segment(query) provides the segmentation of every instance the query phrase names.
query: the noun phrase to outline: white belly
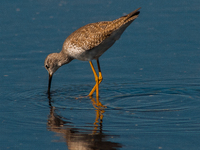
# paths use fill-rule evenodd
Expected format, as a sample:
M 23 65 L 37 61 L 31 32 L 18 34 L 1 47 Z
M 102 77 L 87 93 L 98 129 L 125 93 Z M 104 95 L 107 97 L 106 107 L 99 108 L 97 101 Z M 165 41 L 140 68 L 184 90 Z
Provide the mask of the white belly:
M 112 39 L 112 40 L 108 38 L 109 39 L 104 40 L 102 43 L 95 47 L 89 50 L 86 50 L 80 47 L 72 46 L 73 45 L 69 46 L 68 46 L 67 50 L 67 54 L 73 58 L 76 59 L 84 61 L 91 61 L 91 60 L 99 58 L 101 55 L 115 43 L 115 40 Z

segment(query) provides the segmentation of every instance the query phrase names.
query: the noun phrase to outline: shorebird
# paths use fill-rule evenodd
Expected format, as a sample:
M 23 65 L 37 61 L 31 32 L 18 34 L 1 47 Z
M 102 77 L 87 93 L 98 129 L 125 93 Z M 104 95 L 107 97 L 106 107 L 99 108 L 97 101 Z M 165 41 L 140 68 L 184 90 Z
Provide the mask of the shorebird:
M 134 11 L 113 21 L 105 21 L 88 24 L 78 29 L 68 36 L 64 42 L 61 52 L 57 53 L 52 53 L 47 56 L 45 60 L 44 65 L 49 74 L 48 93 L 49 95 L 50 93 L 51 83 L 53 74 L 57 71 L 58 68 L 65 64 L 67 64 L 73 60 L 73 59 L 77 59 L 83 61 L 89 61 L 91 67 L 94 74 L 95 79 L 96 83 L 93 88 L 90 92 L 88 96 L 92 96 L 96 89 L 96 97 L 99 97 L 99 85 L 103 79 L 100 67 L 99 61 L 99 57 L 117 41 L 120 37 L 124 31 L 138 16 L 140 12 L 139 8 Z M 92 61 L 94 58 L 97 62 L 99 77 L 97 74 L 94 68 Z

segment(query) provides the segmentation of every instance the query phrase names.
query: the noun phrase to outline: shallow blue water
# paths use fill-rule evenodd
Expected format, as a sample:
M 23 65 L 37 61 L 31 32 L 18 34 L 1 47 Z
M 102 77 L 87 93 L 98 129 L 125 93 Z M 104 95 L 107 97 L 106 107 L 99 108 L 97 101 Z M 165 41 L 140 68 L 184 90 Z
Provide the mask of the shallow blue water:
M 173 2 L 153 1 L 149 2 L 143 1 L 128 1 L 124 2 L 118 1 L 75 1 L 71 2 L 62 0 L 58 1 L 47 0 L 39 1 L 8 1 L 2 0 L 0 18 L 1 25 L 0 78 L 1 87 L 0 93 L 1 99 L 0 114 L 0 149 L 82 149 L 118 149 L 122 150 L 139 149 L 162 149 L 166 150 L 189 149 L 199 149 L 200 121 L 200 52 L 200 38 L 199 33 L 200 15 L 199 2 L 186 0 Z M 107 108 L 95 106 L 95 99 L 90 99 L 87 95 L 95 83 L 92 71 L 88 63 L 74 60 L 69 64 L 62 67 L 55 73 L 52 83 L 52 93 L 50 98 L 47 94 L 48 74 L 43 66 L 44 60 L 49 53 L 59 52 L 66 37 L 75 30 L 84 25 L 89 23 L 106 20 L 113 20 L 138 8 L 142 7 L 140 16 L 127 29 L 122 36 L 100 59 L 101 68 L 104 79 L 100 86 L 100 102 Z

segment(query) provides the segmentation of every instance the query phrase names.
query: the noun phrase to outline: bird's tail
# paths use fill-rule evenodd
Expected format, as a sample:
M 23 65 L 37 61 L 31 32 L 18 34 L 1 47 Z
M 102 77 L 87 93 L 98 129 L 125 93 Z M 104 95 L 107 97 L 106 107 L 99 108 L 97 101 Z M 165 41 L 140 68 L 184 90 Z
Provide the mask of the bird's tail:
M 132 12 L 124 16 L 123 17 L 124 19 L 125 17 L 124 22 L 126 23 L 130 21 L 132 21 L 136 19 L 139 15 L 140 11 L 138 11 L 142 8 L 141 7 Z M 122 18 L 122 17 L 121 17 L 121 18 Z
M 112 30 L 118 29 L 123 26 L 126 25 L 124 26 L 129 26 L 131 23 L 133 21 L 138 17 L 140 12 L 139 9 L 141 9 L 141 7 L 128 14 L 117 19 L 111 22 L 113 22 L 113 23 L 109 25 L 112 27 L 109 27 L 113 29 Z

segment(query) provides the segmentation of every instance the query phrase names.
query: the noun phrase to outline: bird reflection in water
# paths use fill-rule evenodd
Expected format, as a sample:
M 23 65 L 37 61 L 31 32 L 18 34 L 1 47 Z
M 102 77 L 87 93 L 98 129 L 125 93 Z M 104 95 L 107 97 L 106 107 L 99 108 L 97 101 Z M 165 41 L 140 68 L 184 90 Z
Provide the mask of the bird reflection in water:
M 102 128 L 103 116 L 104 111 L 105 112 L 104 108 L 108 108 L 100 103 L 102 102 L 100 102 L 98 97 L 97 96 L 96 101 L 94 100 L 96 99 L 91 96 L 90 98 L 92 102 L 94 109 L 95 107 L 96 114 L 96 118 L 94 124 L 95 127 L 94 128 L 93 133 L 97 133 L 95 132 L 98 131 L 98 123 L 100 125 L 101 131 L 102 129 L 101 126 Z
M 56 114 L 56 109 L 52 104 L 50 96 L 49 95 L 49 100 L 50 112 L 47 125 L 48 130 L 52 131 L 59 134 L 66 143 L 67 145 L 69 150 L 81 150 L 79 149 L 86 150 L 97 150 L 95 149 L 102 150 L 116 150 L 122 147 L 122 145 L 114 142 L 108 141 L 109 137 L 113 137 L 113 135 L 104 134 L 102 128 L 103 118 L 103 114 L 105 111 L 105 106 L 102 105 L 99 100 L 92 97 L 90 97 L 96 112 L 96 117 L 94 123 L 94 128 L 91 130 L 87 130 L 85 131 L 82 129 L 77 128 L 73 127 L 73 123 L 69 121 L 64 121 L 68 119 Z

